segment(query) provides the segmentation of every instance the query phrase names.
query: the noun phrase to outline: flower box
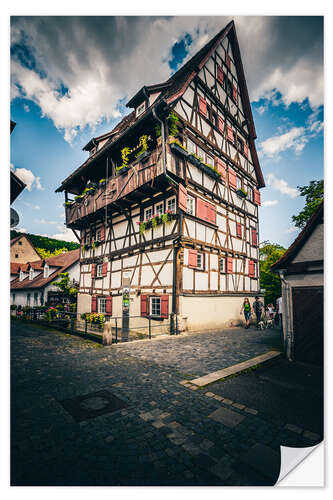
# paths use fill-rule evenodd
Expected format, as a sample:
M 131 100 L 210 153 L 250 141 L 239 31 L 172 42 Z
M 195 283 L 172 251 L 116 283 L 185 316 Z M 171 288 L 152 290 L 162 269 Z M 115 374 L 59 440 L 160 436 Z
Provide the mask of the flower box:
M 201 166 L 201 162 L 200 159 L 196 158 L 193 154 L 189 154 L 188 157 L 189 161 L 196 166 L 200 167 Z
M 146 161 L 149 158 L 150 154 L 150 152 L 148 151 L 146 151 L 142 153 L 136 158 L 141 162 L 142 162 Z
M 178 154 L 182 156 L 187 157 L 188 156 L 188 152 L 181 146 L 177 143 L 176 142 L 172 142 L 171 144 L 170 142 L 170 149 L 173 153 Z
M 130 170 L 131 166 L 128 166 L 124 167 L 116 171 L 117 175 L 123 175 L 125 174 Z
M 237 195 L 242 198 L 246 198 L 248 193 L 245 190 L 241 189 L 237 189 L 236 192 Z
M 212 168 L 209 166 L 203 163 L 201 163 L 201 167 L 207 174 L 216 179 L 220 179 L 221 177 L 221 175 Z

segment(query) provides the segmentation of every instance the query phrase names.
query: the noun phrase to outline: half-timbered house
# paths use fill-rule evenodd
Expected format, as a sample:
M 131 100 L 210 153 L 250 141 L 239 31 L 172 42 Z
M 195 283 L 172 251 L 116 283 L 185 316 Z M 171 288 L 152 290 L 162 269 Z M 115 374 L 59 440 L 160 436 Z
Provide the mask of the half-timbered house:
M 123 291 L 129 292 L 129 312 L 131 316 L 149 317 L 162 323 L 171 313 L 183 327 L 192 330 L 212 329 L 240 322 L 240 306 L 245 296 L 251 297 L 259 294 L 258 223 L 259 189 L 265 186 L 255 147 L 256 133 L 234 23 L 230 23 L 210 41 L 166 82 L 142 87 L 127 105 L 132 111 L 111 132 L 92 139 L 83 149 L 89 152 L 89 158 L 61 183 L 57 190 L 65 193 L 66 223 L 81 241 L 80 269 L 80 288 L 78 298 L 78 313 L 97 311 L 120 317 L 124 306 Z

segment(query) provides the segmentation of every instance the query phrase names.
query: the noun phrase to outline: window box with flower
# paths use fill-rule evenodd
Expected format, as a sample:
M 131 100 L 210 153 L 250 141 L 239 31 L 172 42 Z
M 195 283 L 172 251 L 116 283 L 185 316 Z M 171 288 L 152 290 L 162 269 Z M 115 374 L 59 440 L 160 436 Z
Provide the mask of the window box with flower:
M 187 151 L 181 143 L 178 140 L 174 140 L 170 142 L 170 149 L 173 153 L 177 154 L 186 158 L 188 156 L 188 152 Z
M 248 193 L 244 188 L 240 188 L 236 190 L 236 194 L 240 197 L 242 198 L 246 198 L 248 194 Z

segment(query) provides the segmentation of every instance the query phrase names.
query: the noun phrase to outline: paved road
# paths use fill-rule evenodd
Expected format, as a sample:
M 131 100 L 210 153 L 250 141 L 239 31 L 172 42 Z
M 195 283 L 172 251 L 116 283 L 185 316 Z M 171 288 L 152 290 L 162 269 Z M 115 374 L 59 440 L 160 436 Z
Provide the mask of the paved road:
M 181 385 L 183 373 L 171 365 L 156 358 L 141 359 L 143 344 L 133 344 L 124 348 L 103 347 L 90 341 L 14 321 L 12 329 L 11 374 L 12 388 L 11 413 L 11 485 L 274 485 L 279 473 L 279 443 L 310 447 L 318 441 L 318 436 L 296 432 L 285 427 L 287 421 L 269 418 L 253 409 L 201 390 L 194 391 Z M 171 353 L 183 342 L 198 347 L 200 336 L 163 341 Z M 200 374 L 195 358 L 193 369 L 189 362 L 180 368 L 187 373 Z M 245 355 L 248 347 L 240 343 L 241 331 L 237 338 L 241 356 Z M 157 350 L 158 342 L 152 342 L 150 348 Z M 238 335 L 236 330 L 228 336 L 230 343 L 232 335 Z M 216 333 L 217 343 L 223 337 Z M 238 362 L 237 355 L 231 354 L 234 361 Z M 248 344 L 248 338 L 244 337 L 244 343 Z M 209 368 L 209 361 L 203 360 Z

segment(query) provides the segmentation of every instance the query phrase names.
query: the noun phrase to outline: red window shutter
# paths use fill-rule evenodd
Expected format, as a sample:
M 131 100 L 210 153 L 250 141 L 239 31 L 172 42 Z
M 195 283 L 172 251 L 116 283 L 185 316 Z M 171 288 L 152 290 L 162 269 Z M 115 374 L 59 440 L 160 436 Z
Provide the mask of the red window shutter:
M 203 97 L 199 96 L 199 110 L 202 115 L 207 116 L 207 103 L 205 99 Z
M 249 260 L 249 275 L 250 277 L 254 277 L 254 262 L 251 260 Z
M 231 63 L 231 59 L 228 53 L 226 56 L 226 64 L 229 69 L 230 69 Z
M 100 235 L 101 241 L 103 241 L 105 240 L 105 228 L 103 225 L 101 228 L 101 237 Z
M 97 298 L 96 296 L 92 296 L 91 303 L 91 312 L 97 312 Z
M 225 179 L 226 175 L 226 166 L 224 162 L 220 159 L 216 157 L 215 160 L 215 167 L 217 171 L 221 174 L 221 177 Z
M 168 312 L 169 306 L 169 296 L 167 295 L 162 295 L 161 298 L 161 317 L 164 318 L 168 318 L 169 310 Z
M 198 218 L 200 218 L 204 220 L 207 220 L 206 202 L 200 198 L 197 198 L 196 214 Z
M 235 188 L 236 188 L 237 184 L 236 177 L 236 173 L 232 170 L 234 169 L 229 168 L 228 171 L 229 186 Z
M 219 115 L 218 118 L 218 127 L 221 132 L 225 131 L 224 130 L 224 121 Z
M 223 83 L 223 73 L 222 69 L 220 65 L 217 65 L 217 78 L 220 83 Z
M 242 237 L 242 230 L 241 223 L 236 223 L 236 233 L 238 237 Z
M 236 102 L 237 104 L 238 100 L 237 89 L 234 85 L 233 87 L 233 98 L 234 102 Z
M 112 315 L 112 296 L 108 296 L 107 298 L 106 296 L 106 314 L 111 315 Z
M 178 203 L 179 207 L 184 211 L 187 211 L 187 189 L 181 184 L 179 184 Z
M 233 258 L 231 257 L 227 257 L 227 273 L 232 273 L 233 271 Z
M 254 203 L 257 205 L 261 205 L 261 198 L 259 190 L 255 188 L 254 191 Z
M 231 127 L 229 126 L 227 126 L 227 136 L 228 140 L 231 140 L 229 141 L 234 142 L 234 133 Z
M 108 263 L 103 263 L 102 270 L 102 275 L 104 276 L 108 275 L 107 274 Z
M 255 229 L 252 229 L 252 245 L 257 245 L 257 233 Z
M 96 277 L 96 264 L 92 264 L 91 273 L 91 277 L 94 278 Z
M 192 249 L 189 249 L 188 258 L 188 266 L 192 268 L 196 268 L 197 266 L 197 251 Z
M 206 204 L 206 208 L 208 221 L 214 224 L 216 224 L 216 206 L 212 204 L 207 202 Z
M 246 143 L 244 143 L 244 154 L 247 158 L 248 156 L 248 147 Z
M 144 295 L 141 295 L 141 316 L 148 316 L 148 296 Z

